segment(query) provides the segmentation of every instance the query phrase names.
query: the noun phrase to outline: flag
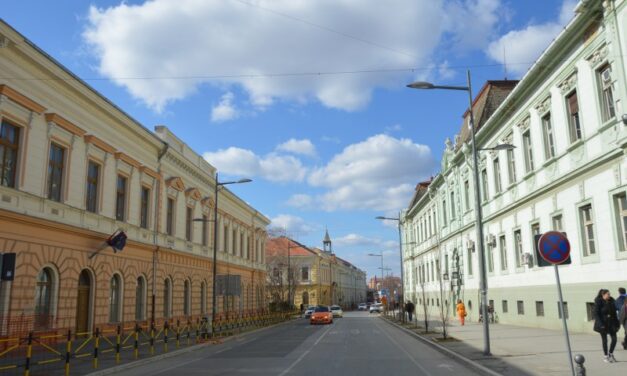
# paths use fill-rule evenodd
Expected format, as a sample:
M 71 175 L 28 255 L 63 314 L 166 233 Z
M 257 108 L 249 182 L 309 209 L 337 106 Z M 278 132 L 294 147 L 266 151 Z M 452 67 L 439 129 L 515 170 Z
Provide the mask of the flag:
M 115 233 L 107 240 L 107 244 L 113 248 L 114 252 L 121 251 L 122 251 L 126 244 L 127 236 L 123 231 L 118 231 L 120 232 Z

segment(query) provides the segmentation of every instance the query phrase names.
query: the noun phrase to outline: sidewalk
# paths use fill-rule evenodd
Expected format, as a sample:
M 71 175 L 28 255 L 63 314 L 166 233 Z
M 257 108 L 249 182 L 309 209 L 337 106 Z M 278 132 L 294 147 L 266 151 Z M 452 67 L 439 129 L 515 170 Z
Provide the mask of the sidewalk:
M 451 320 L 449 327 L 449 335 L 458 340 L 439 342 L 439 344 L 504 375 L 571 375 L 563 332 L 559 331 L 502 324 L 490 324 L 490 340 L 492 357 L 484 357 L 482 353 L 483 349 L 483 326 L 478 323 L 468 323 L 464 326 L 460 326 L 457 320 Z M 601 336 L 594 334 L 570 334 L 570 338 L 573 355 L 582 354 L 586 358 L 585 365 L 588 375 L 599 375 L 610 376 L 627 374 L 627 351 L 622 349 L 621 343 L 624 333 L 621 329 L 618 343 L 615 352 L 615 356 L 618 362 L 613 364 L 602 362 Z M 442 324 L 438 321 L 430 321 L 430 326 L 439 332 Z M 422 320 L 418 318 L 419 326 Z

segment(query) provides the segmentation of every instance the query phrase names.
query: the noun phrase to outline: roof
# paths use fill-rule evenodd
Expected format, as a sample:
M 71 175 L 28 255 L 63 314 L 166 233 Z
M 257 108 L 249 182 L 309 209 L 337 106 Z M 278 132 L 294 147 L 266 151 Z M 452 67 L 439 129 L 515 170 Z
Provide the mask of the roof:
M 416 185 L 414 193 L 410 201 L 410 203 L 408 207 L 411 208 L 416 204 L 423 195 L 427 193 L 429 185 L 430 185 L 433 180 L 433 176 L 427 181 L 420 182 Z
M 265 253 L 267 257 L 280 256 L 287 256 L 288 249 L 289 247 L 289 256 L 314 256 L 317 254 L 311 250 L 307 247 L 298 242 L 284 236 L 280 236 L 282 237 L 270 238 L 266 241 Z
M 325 236 L 323 242 L 324 243 L 331 243 L 331 241 L 328 231 L 328 229 L 326 229 L 325 232 Z

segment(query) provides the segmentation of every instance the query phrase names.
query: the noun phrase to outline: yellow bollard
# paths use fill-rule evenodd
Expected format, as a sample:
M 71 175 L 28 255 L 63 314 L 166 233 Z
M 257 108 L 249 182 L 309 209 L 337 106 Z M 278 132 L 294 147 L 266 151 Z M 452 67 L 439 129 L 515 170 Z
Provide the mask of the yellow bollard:
M 29 331 L 29 335 L 28 337 L 26 358 L 25 365 L 24 376 L 29 376 L 30 374 L 30 362 L 32 354 L 32 347 L 33 333 Z
M 69 376 L 70 374 L 70 368 L 71 348 L 71 330 L 68 330 L 68 333 L 66 347 L 65 370 L 65 376 Z
M 94 351 L 93 368 L 96 369 L 98 368 L 98 357 L 99 339 L 99 335 L 100 333 L 98 328 L 96 328 L 96 331 L 94 341 Z

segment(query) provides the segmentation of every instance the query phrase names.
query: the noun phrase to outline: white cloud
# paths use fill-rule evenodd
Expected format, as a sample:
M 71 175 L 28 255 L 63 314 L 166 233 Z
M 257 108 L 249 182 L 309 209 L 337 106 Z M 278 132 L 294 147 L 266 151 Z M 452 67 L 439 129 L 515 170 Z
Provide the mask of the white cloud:
M 489 42 L 494 33 L 495 27 L 499 19 L 499 13 L 507 9 L 501 4 L 501 0 L 453 0 L 444 5 L 446 10 L 443 16 L 444 29 L 452 34 L 452 44 L 454 49 L 458 51 L 467 51 L 478 48 L 483 49 Z
M 405 207 L 413 192 L 415 182 L 425 178 L 435 169 L 435 163 L 429 147 L 424 145 L 416 144 L 408 139 L 397 139 L 383 134 L 379 134 L 359 143 L 347 146 L 342 152 L 334 156 L 327 166 L 314 169 L 308 177 L 308 182 L 313 186 L 328 188 L 327 192 L 317 198 L 321 207 L 330 211 L 340 209 L 368 209 L 384 211 L 395 210 Z
M 310 140 L 306 139 L 298 140 L 293 138 L 277 146 L 276 150 L 281 151 L 304 155 L 312 157 L 316 157 L 316 148 Z
M 203 154 L 203 158 L 208 162 L 214 166 L 220 171 L 230 175 L 249 177 L 261 177 L 267 180 L 277 182 L 302 181 L 306 174 L 307 170 L 298 159 L 292 156 L 279 155 L 272 153 L 262 157 L 255 154 L 253 151 L 235 147 L 230 147 L 226 149 L 221 149 L 216 152 L 207 152 Z
M 507 70 L 517 75 L 522 76 L 537 59 L 574 15 L 573 11 L 577 2 L 576 0 L 565 0 L 561 7 L 559 16 L 557 20 L 541 24 L 531 24 L 522 29 L 510 31 L 488 45 L 487 52 L 488 56 L 494 60 L 501 63 L 507 63 Z
M 393 251 L 394 249 L 398 249 L 398 242 L 390 240 L 383 240 L 379 238 L 373 238 L 369 237 L 359 234 L 351 233 L 339 238 L 333 239 L 333 244 L 337 246 L 344 247 L 366 247 L 377 248 L 374 250 L 378 251 L 380 247 L 387 251 Z
M 270 227 L 285 231 L 289 237 L 296 238 L 302 235 L 307 235 L 316 230 L 315 226 L 308 224 L 304 219 L 300 217 L 287 214 L 280 214 L 275 217 L 271 219 Z
M 90 50 L 98 58 L 97 68 L 100 74 L 126 89 L 135 97 L 157 111 L 162 111 L 167 104 L 194 94 L 200 85 L 207 84 L 220 88 L 241 87 L 254 106 L 265 107 L 280 99 L 302 103 L 317 101 L 328 107 L 351 111 L 364 108 L 375 88 L 400 87 L 405 82 L 407 73 L 323 75 L 315 73 L 421 66 L 428 64 L 445 31 L 462 43 L 478 43 L 492 26 L 497 0 L 447 0 L 431 1 L 397 0 L 392 4 L 375 0 L 329 0 L 307 1 L 281 0 L 259 0 L 249 4 L 243 1 L 153 0 L 137 5 L 124 3 L 106 8 L 91 7 L 83 37 Z M 281 73 L 314 73 L 310 75 L 281 75 Z M 402 27 L 390 27 L 391 22 Z M 451 21 L 442 23 L 444 16 Z
M 404 128 L 399 124 L 393 124 L 395 125 L 387 126 L 385 128 L 385 132 L 387 133 L 398 132 L 402 130 Z
M 234 95 L 230 92 L 226 92 L 221 98 L 220 103 L 212 108 L 211 117 L 211 122 L 222 122 L 235 119 L 240 115 L 233 103 Z
M 313 199 L 310 195 L 304 194 L 294 194 L 288 199 L 287 204 L 288 205 L 293 207 L 300 208 L 302 209 L 311 207 L 313 203 Z

